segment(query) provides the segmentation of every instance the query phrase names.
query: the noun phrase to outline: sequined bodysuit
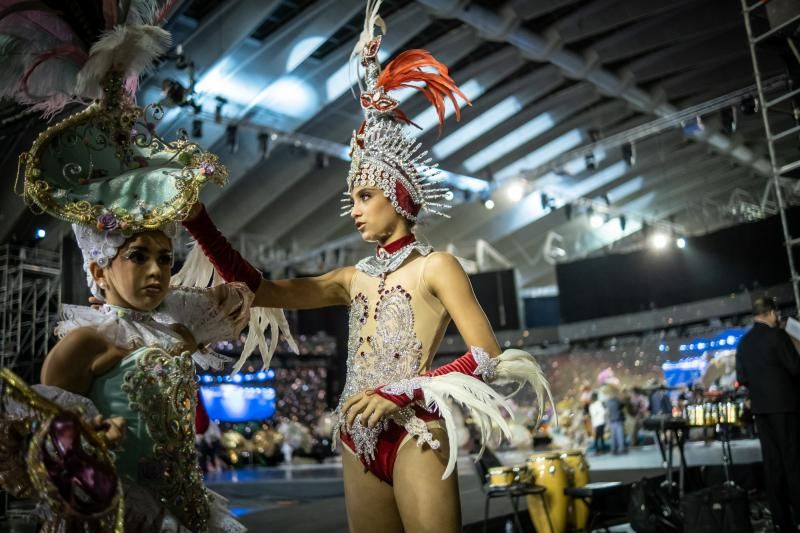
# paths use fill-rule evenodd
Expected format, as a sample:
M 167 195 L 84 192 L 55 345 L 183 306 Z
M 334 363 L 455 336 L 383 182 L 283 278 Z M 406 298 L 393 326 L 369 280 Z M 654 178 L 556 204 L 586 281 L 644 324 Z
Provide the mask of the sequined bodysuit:
M 424 270 L 430 256 L 430 247 L 417 246 L 415 252 L 396 270 L 387 273 L 360 263 L 351 281 L 347 371 L 346 382 L 337 411 L 338 415 L 344 402 L 357 393 L 383 385 L 414 377 L 427 371 L 442 339 L 450 318 L 442 303 L 432 294 L 423 277 Z M 394 447 L 395 452 L 411 437 L 417 437 L 419 446 L 426 443 L 436 448 L 439 443 L 431 435 L 427 422 L 437 418 L 426 412 L 419 406 L 408 406 L 372 428 L 361 424 L 358 418 L 348 434 L 342 434 L 342 440 L 371 470 L 375 461 L 386 463 L 386 458 L 376 457 L 381 453 L 379 441 L 390 432 L 402 431 Z M 380 475 L 373 470 L 384 481 L 390 482 L 390 473 L 384 472 Z M 336 427 L 336 433 L 343 431 L 340 415 Z

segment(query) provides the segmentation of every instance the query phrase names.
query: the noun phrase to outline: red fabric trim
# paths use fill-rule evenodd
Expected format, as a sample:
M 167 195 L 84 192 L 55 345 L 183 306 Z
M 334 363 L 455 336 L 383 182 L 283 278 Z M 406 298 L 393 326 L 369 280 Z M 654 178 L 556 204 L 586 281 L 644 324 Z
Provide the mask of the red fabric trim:
M 399 181 L 395 181 L 395 191 L 397 200 L 400 207 L 408 213 L 416 217 L 420 210 L 421 206 L 414 204 L 414 203 L 409 193 Z
M 210 424 L 210 420 L 200 394 L 198 390 L 197 397 L 197 404 L 195 416 L 195 425 L 196 433 L 199 434 L 206 432 Z
M 409 234 L 394 241 L 384 246 L 378 248 L 383 248 L 387 253 L 392 254 L 396 252 L 402 248 L 416 241 L 415 235 Z
M 474 358 L 471 352 L 467 352 L 466 354 L 449 363 L 429 372 L 423 375 L 434 376 L 439 376 L 453 372 L 457 372 L 475 377 L 474 372 L 477 367 L 477 363 Z
M 422 374 L 424 376 L 434 377 L 444 375 L 453 372 L 457 372 L 479 379 L 481 378 L 473 373 L 477 369 L 477 364 L 471 352 L 467 352 L 466 354 L 449 363 L 429 372 Z M 401 407 L 405 407 L 417 401 L 424 401 L 424 396 L 421 388 L 415 389 L 413 398 L 409 398 L 406 394 L 397 395 L 386 393 L 381 386 L 372 390 L 377 394 Z
M 207 212 L 203 205 L 201 211 L 193 220 L 183 221 L 183 225 L 196 240 L 198 244 L 223 279 L 227 282 L 244 282 L 254 294 L 260 285 L 262 278 L 261 273 L 241 256 L 239 252 L 232 247 L 225 237 L 216 227 Z

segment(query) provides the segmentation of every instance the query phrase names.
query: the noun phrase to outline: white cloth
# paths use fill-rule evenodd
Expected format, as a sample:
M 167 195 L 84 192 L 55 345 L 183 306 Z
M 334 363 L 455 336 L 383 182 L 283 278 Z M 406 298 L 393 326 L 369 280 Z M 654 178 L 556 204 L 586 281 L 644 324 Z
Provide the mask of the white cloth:
M 589 409 L 592 425 L 595 428 L 606 423 L 607 413 L 606 408 L 600 400 L 597 400 L 590 404 Z

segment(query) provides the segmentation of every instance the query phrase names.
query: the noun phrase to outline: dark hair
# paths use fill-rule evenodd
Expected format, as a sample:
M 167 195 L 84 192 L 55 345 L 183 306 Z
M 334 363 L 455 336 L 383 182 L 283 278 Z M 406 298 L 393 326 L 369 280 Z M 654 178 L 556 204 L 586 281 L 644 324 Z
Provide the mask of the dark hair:
M 590 397 L 592 401 L 594 401 L 598 400 L 598 394 L 596 392 L 592 392 Z
M 777 301 L 773 298 L 765 297 L 756 299 L 753 303 L 753 315 L 758 316 L 767 314 L 773 311 L 777 312 L 778 308 Z

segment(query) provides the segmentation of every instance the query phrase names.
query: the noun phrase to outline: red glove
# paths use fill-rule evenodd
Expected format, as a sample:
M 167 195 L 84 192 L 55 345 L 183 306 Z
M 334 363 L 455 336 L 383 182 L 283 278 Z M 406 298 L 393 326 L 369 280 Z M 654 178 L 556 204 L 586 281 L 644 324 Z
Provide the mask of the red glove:
M 206 410 L 202 401 L 201 395 L 198 390 L 197 397 L 197 403 L 195 417 L 195 428 L 197 434 L 202 434 L 208 429 L 210 421 Z
M 419 377 L 434 377 L 456 372 L 471 376 L 477 379 L 483 379 L 482 374 L 475 374 L 476 369 L 480 366 L 470 350 L 467 353 L 451 362 L 436 369 L 423 374 Z M 375 393 L 401 407 L 405 407 L 417 401 L 424 401 L 424 397 L 421 387 L 413 387 L 413 397 L 411 397 L 405 392 L 398 394 L 390 393 L 383 390 L 385 386 L 381 386 L 374 389 Z M 484 354 L 487 359 L 489 354 Z
M 226 282 L 244 282 L 254 294 L 260 285 L 262 278 L 261 273 L 241 256 L 239 252 L 232 247 L 225 237 L 216 227 L 206 211 L 205 206 L 201 206 L 201 211 L 194 219 L 183 221 L 183 225 L 195 239 L 216 270 Z

